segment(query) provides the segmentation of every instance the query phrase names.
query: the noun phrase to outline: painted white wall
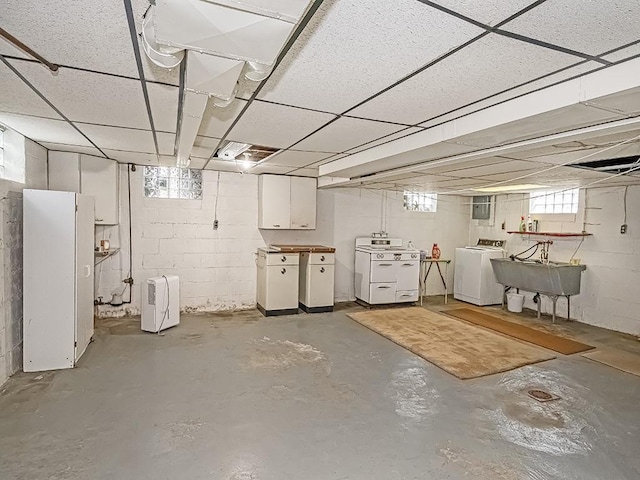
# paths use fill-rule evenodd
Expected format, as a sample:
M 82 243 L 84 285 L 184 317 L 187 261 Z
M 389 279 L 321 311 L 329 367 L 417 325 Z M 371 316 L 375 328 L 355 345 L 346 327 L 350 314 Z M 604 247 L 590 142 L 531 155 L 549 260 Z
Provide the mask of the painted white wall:
M 164 274 L 175 274 L 181 277 L 181 309 L 189 311 L 212 311 L 255 307 L 256 283 L 255 251 L 261 246 L 280 243 L 324 244 L 336 246 L 336 301 L 354 300 L 353 279 L 354 243 L 356 236 L 367 236 L 382 229 L 407 241 L 411 239 L 418 248 L 430 249 L 433 242 L 438 242 L 444 257 L 452 258 L 455 247 L 467 244 L 469 209 L 460 197 L 443 198 L 436 213 L 405 212 L 402 205 L 402 194 L 378 192 L 355 189 L 318 190 L 317 230 L 306 231 L 258 230 L 257 225 L 258 204 L 257 191 L 258 177 L 254 175 L 221 172 L 218 205 L 219 230 L 212 229 L 218 172 L 203 171 L 203 200 L 180 200 L 143 198 L 142 168 L 131 174 L 131 191 L 133 218 L 133 276 L 135 281 L 132 304 L 119 307 L 103 306 L 98 309 L 101 316 L 139 314 L 139 285 L 144 279 Z M 104 301 L 110 300 L 112 292 L 122 292 L 128 268 L 127 233 L 127 188 L 126 167 L 121 165 L 121 225 L 112 227 L 98 227 L 96 242 L 103 238 L 109 239 L 113 247 L 121 246 L 122 250 L 99 265 L 96 270 L 97 291 Z M 439 277 L 433 271 L 428 283 L 428 294 L 444 293 Z M 449 268 L 449 281 L 452 285 L 453 268 Z
M 551 215 L 532 215 L 533 219 L 540 219 L 540 231 L 580 232 L 584 229 L 593 235 L 585 238 L 581 245 L 581 237 L 566 239 L 548 237 L 554 242 L 550 249 L 550 260 L 567 262 L 574 254 L 587 268 L 582 275 L 581 293 L 571 299 L 571 317 L 582 322 L 636 335 L 640 335 L 640 297 L 636 288 L 640 283 L 640 186 L 629 186 L 627 193 L 627 218 L 628 230 L 626 234 L 620 234 L 620 227 L 624 220 L 623 200 L 625 187 L 597 188 L 581 190 L 579 210 L 576 215 L 562 215 L 558 218 Z M 518 230 L 521 214 L 527 218 L 529 205 L 529 195 L 497 195 L 495 226 L 490 226 L 484 221 L 472 220 L 469 236 L 470 243 L 475 243 L 478 238 L 501 238 L 507 240 L 507 250 L 509 254 L 519 253 L 545 237 L 532 237 L 516 234 L 509 235 L 505 231 Z M 561 298 L 558 302 L 558 311 L 561 317 L 566 317 L 566 300 Z M 532 301 L 533 294 L 526 293 L 525 308 L 537 308 Z M 551 302 L 543 296 L 543 312 L 551 313 Z M 500 229 L 503 221 L 507 229 Z
M 22 347 L 23 343 L 22 330 L 22 280 L 22 189 L 27 188 L 47 189 L 47 152 L 45 148 L 7 128 L 4 133 L 5 149 L 5 161 L 13 163 L 9 155 L 25 156 L 25 184 L 0 179 L 0 207 L 2 214 L 0 225 L 0 376 L 0 386 L 11 375 L 22 368 Z M 16 164 L 11 175 L 16 176 Z

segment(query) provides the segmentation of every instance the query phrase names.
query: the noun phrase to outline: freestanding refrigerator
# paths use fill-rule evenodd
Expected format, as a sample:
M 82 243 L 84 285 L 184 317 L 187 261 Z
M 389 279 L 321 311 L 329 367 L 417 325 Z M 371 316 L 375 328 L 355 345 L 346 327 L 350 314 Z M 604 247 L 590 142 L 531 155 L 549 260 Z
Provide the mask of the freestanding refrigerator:
M 23 194 L 23 315 L 24 322 L 23 365 L 24 372 L 72 368 L 85 351 L 94 333 L 93 309 L 94 287 L 94 197 L 71 192 L 24 189 Z

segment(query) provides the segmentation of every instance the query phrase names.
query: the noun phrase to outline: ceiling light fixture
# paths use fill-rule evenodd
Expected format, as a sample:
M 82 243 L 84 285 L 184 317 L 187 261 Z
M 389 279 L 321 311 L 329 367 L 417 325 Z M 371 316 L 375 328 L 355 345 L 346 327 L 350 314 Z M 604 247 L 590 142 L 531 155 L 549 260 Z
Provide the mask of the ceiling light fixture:
M 216 156 L 224 160 L 234 160 L 241 154 L 250 148 L 252 144 L 241 143 L 228 141 L 226 145 L 219 149 Z
M 545 185 L 531 184 L 521 184 L 517 185 L 505 185 L 492 187 L 476 188 L 471 190 L 479 192 L 496 193 L 504 192 L 521 191 L 525 191 L 534 189 L 549 188 Z

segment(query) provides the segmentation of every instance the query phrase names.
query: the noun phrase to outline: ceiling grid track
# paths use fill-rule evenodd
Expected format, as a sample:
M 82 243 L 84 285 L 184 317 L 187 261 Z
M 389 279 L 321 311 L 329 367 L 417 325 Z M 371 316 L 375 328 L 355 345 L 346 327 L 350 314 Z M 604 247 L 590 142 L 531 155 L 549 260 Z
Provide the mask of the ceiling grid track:
M 133 11 L 131 3 L 131 0 L 123 0 L 125 9 L 135 58 L 137 66 L 142 89 L 147 111 L 157 157 L 159 162 L 160 153 L 156 131 L 153 118 L 149 96 L 145 76 L 141 58 Z
M 7 60 L 2 56 L 0 54 L 0 60 L 11 70 L 35 93 L 51 108 L 63 119 L 94 147 L 106 158 L 109 158 L 107 154 L 101 149 L 65 115 L 50 101 L 23 75 Z

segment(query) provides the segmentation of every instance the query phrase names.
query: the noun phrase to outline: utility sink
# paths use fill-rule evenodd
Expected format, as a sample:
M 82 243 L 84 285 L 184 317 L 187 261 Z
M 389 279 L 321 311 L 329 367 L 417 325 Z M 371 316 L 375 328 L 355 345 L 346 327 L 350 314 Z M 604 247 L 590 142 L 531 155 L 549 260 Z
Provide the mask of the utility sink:
M 546 264 L 535 261 L 520 261 L 507 258 L 494 258 L 490 259 L 497 282 L 506 287 L 516 288 L 549 296 L 553 302 L 553 316 L 555 321 L 556 300 L 560 296 L 569 297 L 580 293 L 581 273 L 586 269 L 586 265 L 576 265 L 558 262 L 550 262 Z M 536 298 L 538 305 L 538 314 L 540 314 L 540 300 Z M 570 313 L 569 309 L 568 318 Z

